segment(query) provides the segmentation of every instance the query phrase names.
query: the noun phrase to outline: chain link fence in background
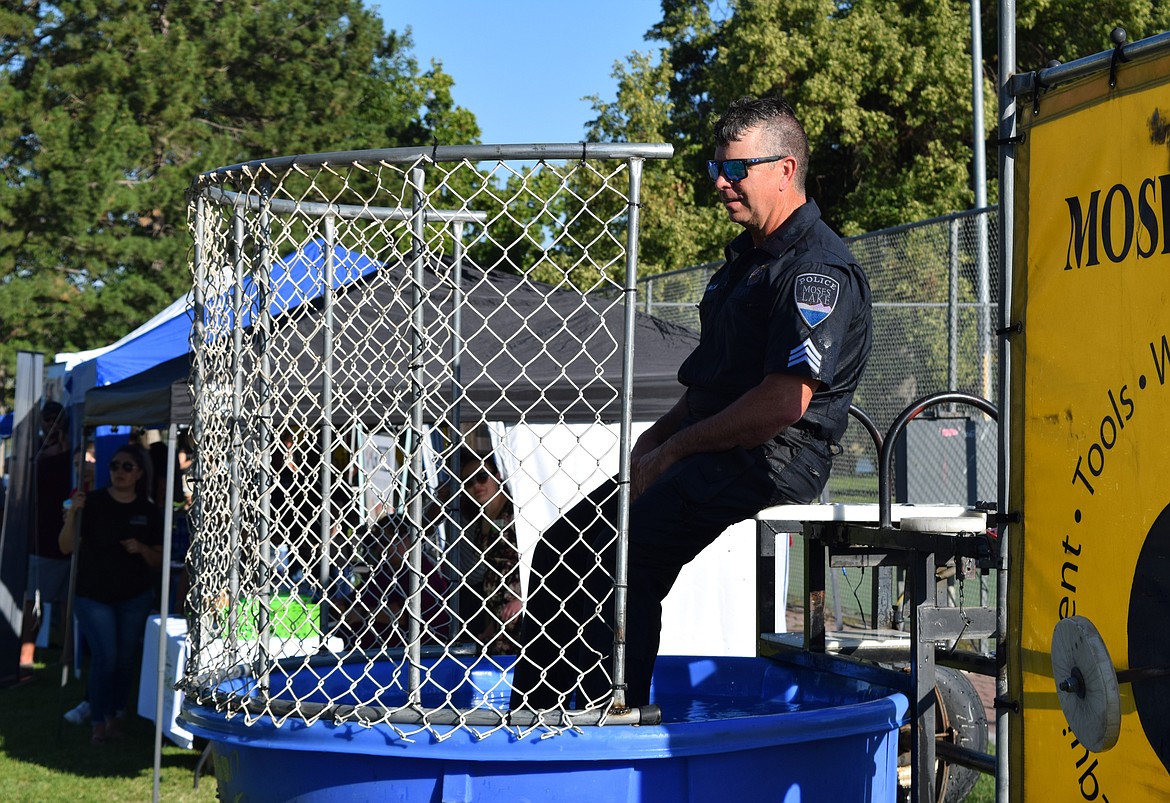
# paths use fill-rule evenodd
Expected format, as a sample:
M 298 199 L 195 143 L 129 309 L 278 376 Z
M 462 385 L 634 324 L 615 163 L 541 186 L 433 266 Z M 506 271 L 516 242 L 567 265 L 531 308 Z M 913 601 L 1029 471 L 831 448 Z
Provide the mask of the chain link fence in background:
M 998 378 L 996 329 L 999 315 L 1000 282 L 997 209 L 972 210 L 845 239 L 868 275 L 874 298 L 874 343 L 869 363 L 854 400 L 884 432 L 911 401 L 941 390 L 958 390 L 995 401 Z M 894 455 L 895 500 L 922 503 L 972 504 L 996 499 L 997 452 L 995 424 L 976 410 L 961 408 L 928 411 L 909 425 Z M 698 329 L 698 303 L 711 276 L 722 263 L 714 262 L 639 280 L 640 308 L 652 315 Z M 877 452 L 868 433 L 852 420 L 833 468 L 825 499 L 834 502 L 877 502 Z M 862 569 L 849 569 L 830 590 L 828 604 L 839 623 L 872 620 Z M 789 606 L 803 603 L 803 539 L 794 538 L 789 589 Z M 955 590 L 970 604 L 988 593 L 985 583 L 971 582 Z

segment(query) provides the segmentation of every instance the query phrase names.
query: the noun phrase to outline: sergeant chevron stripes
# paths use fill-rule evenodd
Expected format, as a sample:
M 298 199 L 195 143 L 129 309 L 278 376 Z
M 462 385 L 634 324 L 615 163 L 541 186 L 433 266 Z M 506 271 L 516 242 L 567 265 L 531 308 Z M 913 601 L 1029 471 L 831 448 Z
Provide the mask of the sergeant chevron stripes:
M 791 350 L 788 365 L 790 368 L 801 363 L 806 363 L 812 368 L 814 372 L 819 372 L 821 367 L 822 357 L 810 338 L 806 340 Z

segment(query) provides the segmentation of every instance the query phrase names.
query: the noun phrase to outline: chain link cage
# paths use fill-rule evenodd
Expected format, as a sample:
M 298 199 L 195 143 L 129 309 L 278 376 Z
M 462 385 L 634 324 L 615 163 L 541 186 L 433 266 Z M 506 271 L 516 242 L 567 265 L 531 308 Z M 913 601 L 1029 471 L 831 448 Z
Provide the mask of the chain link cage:
M 694 334 L 636 311 L 634 290 L 640 177 L 644 159 L 671 157 L 668 144 L 401 148 L 280 158 L 226 167 L 197 177 L 189 194 L 193 290 L 194 503 L 192 517 L 189 653 L 181 686 L 190 700 L 252 721 L 388 724 L 403 738 L 426 731 L 441 740 L 458 731 L 555 734 L 580 725 L 638 721 L 621 702 L 621 649 L 579 672 L 604 672 L 612 693 L 597 698 L 563 697 L 557 709 L 509 711 L 510 669 L 525 649 L 519 628 L 526 595 L 544 581 L 530 572 L 534 534 L 588 490 L 592 478 L 627 474 L 632 420 L 657 416 L 634 401 L 635 382 L 650 389 L 637 398 L 679 394 L 673 373 L 694 342 Z M 620 556 L 612 566 L 597 558 L 580 572 L 605 572 L 609 587 L 590 615 L 611 604 L 622 622 L 624 523 L 612 522 Z M 525 451 L 556 427 L 570 436 L 537 473 Z M 622 520 L 629 507 L 623 482 Z

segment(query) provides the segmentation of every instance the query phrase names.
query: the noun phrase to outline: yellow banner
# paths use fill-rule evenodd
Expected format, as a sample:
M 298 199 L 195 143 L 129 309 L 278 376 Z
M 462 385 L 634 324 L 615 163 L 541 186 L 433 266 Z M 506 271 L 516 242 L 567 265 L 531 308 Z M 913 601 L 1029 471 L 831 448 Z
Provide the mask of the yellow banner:
M 1110 88 L 1108 71 L 1044 93 L 1034 116 L 1030 98 L 1018 99 L 1024 142 L 1018 149 L 1012 321 L 1023 326 L 1012 338 L 1011 498 L 1023 524 L 1012 529 L 1010 675 L 1013 698 L 1021 704 L 1021 716 L 1013 718 L 1011 746 L 1012 800 L 1033 802 L 1170 800 L 1170 677 L 1120 684 L 1120 736 L 1115 748 L 1093 754 L 1080 742 L 1062 713 L 1051 666 L 1053 628 L 1059 620 L 1075 614 L 1089 618 L 1101 634 L 1114 669 L 1170 665 L 1170 146 L 1170 54 L 1120 66 L 1116 88 Z

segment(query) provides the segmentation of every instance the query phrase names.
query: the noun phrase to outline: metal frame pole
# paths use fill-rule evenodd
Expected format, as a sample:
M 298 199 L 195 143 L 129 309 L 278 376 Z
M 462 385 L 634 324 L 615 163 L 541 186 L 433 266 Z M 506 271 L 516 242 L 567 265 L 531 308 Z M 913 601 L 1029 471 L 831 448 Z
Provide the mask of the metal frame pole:
M 1007 616 L 1010 527 L 1002 516 L 1010 511 L 1008 434 L 1012 428 L 1010 349 L 1006 338 L 999 341 L 999 381 L 998 472 L 999 482 L 997 508 L 1001 517 L 998 531 L 1000 546 L 997 580 L 997 601 L 996 684 L 996 803 L 1007 803 L 1009 796 L 1009 710 L 1007 706 L 1009 691 L 1007 667 L 1008 647 L 1005 635 L 1010 632 Z M 1009 84 L 1016 67 L 1016 0 L 999 0 L 999 118 L 1000 237 L 999 241 L 1001 278 L 1000 309 L 1001 324 L 1005 329 L 1011 320 L 1013 270 L 1015 181 L 1014 176 L 1016 121 L 1016 99 L 1009 91 Z
M 619 441 L 619 483 L 617 549 L 614 584 L 615 584 L 613 680 L 613 708 L 623 710 L 627 708 L 625 675 L 626 669 L 626 629 L 628 586 L 629 509 L 631 503 L 630 464 L 635 335 L 637 308 L 637 251 L 640 220 L 640 190 L 644 159 L 631 157 L 628 161 L 629 171 L 629 190 L 624 287 L 624 341 L 622 371 L 620 436 Z
M 408 483 L 408 526 L 410 535 L 408 596 L 407 605 L 410 612 L 407 649 L 409 697 L 413 703 L 418 703 L 421 683 L 420 663 L 421 659 L 420 623 L 422 619 L 420 581 L 422 574 L 422 532 L 423 510 L 422 487 L 425 481 L 425 468 L 423 460 L 424 394 L 423 354 L 425 338 L 425 321 L 422 304 L 425 254 L 425 170 L 416 164 L 410 171 L 412 193 L 411 316 L 411 428 L 413 434 Z
M 336 275 L 336 221 L 332 214 L 324 216 L 324 254 L 322 268 L 323 332 L 322 361 L 322 417 L 319 443 L 320 447 L 319 482 L 321 505 L 319 521 L 320 549 L 318 575 L 321 588 L 320 620 L 322 634 L 329 631 L 329 607 L 327 603 L 332 567 L 331 556 L 333 523 L 332 518 L 333 467 L 332 458 L 334 435 L 333 417 L 334 413 L 333 382 L 335 366 L 334 332 L 335 328 L 334 311 L 335 299 L 333 285 Z
M 257 532 L 261 555 L 260 598 L 270 600 L 273 594 L 274 554 L 270 524 L 272 512 L 271 501 L 272 486 L 275 480 L 272 476 L 272 374 L 270 348 L 272 321 L 269 299 L 273 264 L 271 242 L 271 211 L 265 203 L 260 205 L 259 270 L 252 276 L 255 295 L 253 310 L 256 338 L 255 352 L 259 357 L 260 370 L 257 389 L 260 401 L 260 416 L 257 433 L 259 457 L 256 472 L 262 483 L 259 493 L 259 519 L 257 523 Z M 259 682 L 262 688 L 268 688 L 269 671 L 271 664 L 266 662 L 260 667 Z M 271 190 L 269 178 L 265 176 L 261 180 L 261 195 L 264 200 L 270 200 Z
M 231 556 L 229 574 L 229 592 L 231 600 L 229 634 L 233 641 L 239 633 L 241 566 L 242 561 L 240 488 L 241 484 L 240 457 L 245 454 L 242 432 L 243 386 L 243 368 L 241 361 L 243 330 L 242 314 L 244 305 L 243 294 L 244 267 L 243 260 L 244 226 L 243 213 L 238 209 L 232 209 L 232 259 L 234 274 L 231 297 L 232 354 L 231 427 L 230 431 L 231 445 L 228 461 L 230 482 L 229 497 L 230 522 L 229 529 L 229 552 Z M 265 652 L 267 645 L 267 613 L 263 605 L 257 604 L 258 662 Z
M 981 0 L 971 0 L 971 38 L 973 129 L 973 152 L 974 208 L 984 210 L 987 204 L 986 157 L 981 18 Z M 979 332 L 978 336 L 981 372 L 980 378 L 981 396 L 990 399 L 992 394 L 991 381 L 991 311 L 987 213 L 983 212 L 976 218 L 977 236 L 977 291 Z

